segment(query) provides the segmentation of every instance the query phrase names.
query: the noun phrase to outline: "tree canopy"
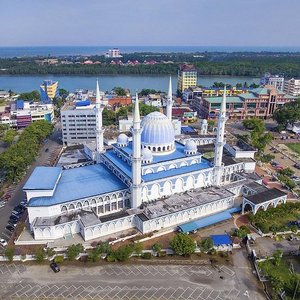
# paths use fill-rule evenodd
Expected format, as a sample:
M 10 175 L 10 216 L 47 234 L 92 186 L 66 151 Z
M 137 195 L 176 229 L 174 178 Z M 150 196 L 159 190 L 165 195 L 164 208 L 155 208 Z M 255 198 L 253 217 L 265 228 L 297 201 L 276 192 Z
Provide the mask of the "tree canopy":
M 181 233 L 179 233 L 171 240 L 170 245 L 171 247 L 177 255 L 187 256 L 191 254 L 195 251 L 196 246 L 195 242 L 189 235 Z
M 30 100 L 39 101 L 40 99 L 40 95 L 39 91 L 35 90 L 32 90 L 34 91 L 23 93 L 21 93 L 18 98 L 19 99 L 26 100 Z
M 276 120 L 277 123 L 281 125 L 287 126 L 287 124 L 293 124 L 298 121 L 300 120 L 300 99 L 295 100 L 297 101 L 287 103 L 282 107 L 276 110 L 273 115 L 273 119 Z

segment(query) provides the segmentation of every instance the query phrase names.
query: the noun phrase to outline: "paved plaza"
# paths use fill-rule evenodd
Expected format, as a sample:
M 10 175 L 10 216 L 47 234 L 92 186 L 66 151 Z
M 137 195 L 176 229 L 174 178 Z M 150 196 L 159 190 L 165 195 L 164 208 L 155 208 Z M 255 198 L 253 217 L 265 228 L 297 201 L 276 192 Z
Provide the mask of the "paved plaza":
M 266 298 L 257 290 L 255 278 L 251 273 L 252 278 L 245 281 L 237 276 L 235 271 L 231 267 L 223 266 L 216 268 L 204 265 L 123 265 L 113 264 L 93 267 L 71 266 L 61 266 L 61 272 L 56 274 L 46 265 L 27 265 L 14 264 L 0 264 L 0 299 L 75 299 L 134 299 L 138 300 L 171 299 L 205 299 L 209 300 L 242 299 L 261 300 Z

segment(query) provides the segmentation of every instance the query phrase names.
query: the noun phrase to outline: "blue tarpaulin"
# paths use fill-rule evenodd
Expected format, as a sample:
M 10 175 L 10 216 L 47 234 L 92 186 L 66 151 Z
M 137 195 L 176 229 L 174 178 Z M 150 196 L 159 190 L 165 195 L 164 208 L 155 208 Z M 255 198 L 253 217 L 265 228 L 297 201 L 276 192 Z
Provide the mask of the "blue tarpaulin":
M 223 212 L 199 219 L 179 226 L 180 231 L 184 233 L 191 232 L 198 229 L 212 225 L 219 222 L 227 220 L 232 218 L 231 213 L 234 213 L 233 208 Z
M 213 241 L 214 242 L 214 246 L 228 245 L 232 245 L 232 242 L 230 238 L 227 234 L 222 234 L 224 235 L 211 235 L 210 237 Z

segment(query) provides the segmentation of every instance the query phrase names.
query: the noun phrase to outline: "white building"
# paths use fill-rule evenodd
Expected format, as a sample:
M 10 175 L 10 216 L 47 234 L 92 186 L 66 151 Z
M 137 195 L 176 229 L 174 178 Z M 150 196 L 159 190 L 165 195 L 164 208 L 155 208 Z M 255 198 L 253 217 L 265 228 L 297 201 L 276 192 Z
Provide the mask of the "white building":
M 36 240 L 49 240 L 69 236 L 75 233 L 80 233 L 85 241 L 120 232 L 130 228 L 136 228 L 143 233 L 179 225 L 209 215 L 233 210 L 235 198 L 245 193 L 253 195 L 259 190 L 256 185 L 260 186 L 261 178 L 254 173 L 255 164 L 253 158 L 255 150 L 247 154 L 245 159 L 239 152 L 242 148 L 236 149 L 233 155 L 225 147 L 224 131 L 226 119 L 226 96 L 224 96 L 218 126 L 214 149 L 214 161 L 203 158 L 203 152 L 193 140 L 187 140 L 184 145 L 175 139 L 175 134 L 170 115 L 167 116 L 159 112 L 150 113 L 141 120 L 138 101 L 135 101 L 132 129 L 132 142 L 124 133 L 120 134 L 116 142 L 108 149 L 104 149 L 101 110 L 101 101 L 97 96 L 97 136 L 96 140 L 97 162 L 93 165 L 77 167 L 72 169 L 64 169 L 57 167 L 37 167 L 24 186 L 28 201 L 28 214 L 30 227 Z M 172 107 L 166 107 L 168 112 L 172 111 Z M 172 106 L 172 101 L 168 101 L 167 105 Z
M 284 87 L 284 77 L 280 75 L 271 75 L 270 73 L 266 73 L 261 79 L 261 82 L 259 82 L 263 85 L 270 85 L 274 86 L 277 90 L 282 91 L 283 91 Z
M 105 57 L 108 58 L 120 58 L 123 56 L 120 53 L 119 49 L 117 48 L 112 48 L 114 49 L 109 49 L 109 50 L 106 54 L 105 52 Z
M 300 96 L 300 79 L 297 79 L 293 78 L 289 80 L 287 80 L 285 81 L 284 86 L 284 92 L 295 97 L 296 97 Z
M 96 139 L 96 116 L 95 105 L 90 103 L 89 101 L 84 101 L 82 102 L 75 102 L 72 104 L 67 103 L 61 110 L 62 137 L 64 145 L 69 145 L 82 144 Z

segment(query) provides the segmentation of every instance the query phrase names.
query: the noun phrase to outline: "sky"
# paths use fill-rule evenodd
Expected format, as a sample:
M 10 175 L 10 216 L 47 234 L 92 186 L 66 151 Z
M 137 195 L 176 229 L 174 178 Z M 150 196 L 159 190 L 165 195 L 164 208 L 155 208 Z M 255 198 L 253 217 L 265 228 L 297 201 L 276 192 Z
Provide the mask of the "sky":
M 289 47 L 300 46 L 300 36 L 299 32 L 300 24 L 300 0 L 50 0 L 0 0 L 0 46 L 94 46 L 106 45 L 111 46 L 133 45 L 148 46 L 265 46 Z

